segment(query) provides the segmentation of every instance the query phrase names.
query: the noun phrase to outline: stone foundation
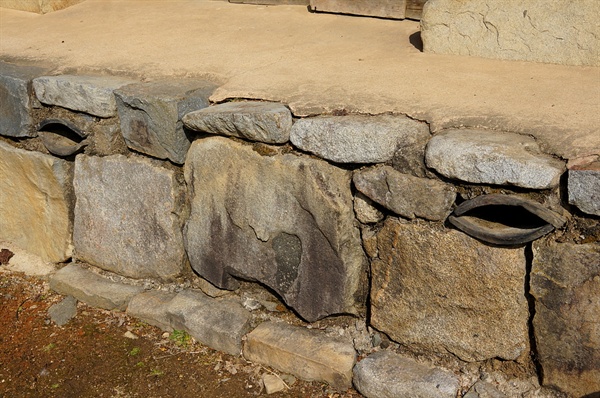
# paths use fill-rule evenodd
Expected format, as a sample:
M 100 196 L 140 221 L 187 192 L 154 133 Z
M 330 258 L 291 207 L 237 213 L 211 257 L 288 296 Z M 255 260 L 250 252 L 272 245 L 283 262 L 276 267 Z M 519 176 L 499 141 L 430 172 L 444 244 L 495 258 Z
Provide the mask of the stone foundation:
M 0 238 L 55 263 L 72 262 L 50 278 L 53 289 L 102 308 L 126 309 L 129 313 L 166 330 L 184 329 L 206 345 L 311 379 L 322 380 L 342 389 L 354 384 L 367 397 L 388 396 L 418 389 L 425 396 L 552 396 L 593 394 L 600 391 L 600 289 L 600 236 L 597 156 L 567 160 L 543 151 L 532 137 L 504 131 L 457 129 L 433 133 L 427 123 L 400 115 L 320 115 L 298 118 L 283 104 L 233 99 L 221 104 L 208 103 L 214 84 L 195 80 L 140 82 L 114 77 L 44 76 L 44 70 L 0 64 L 0 155 Z M 477 206 L 461 214 L 452 213 L 459 204 L 494 193 L 494 203 L 479 199 Z M 451 214 L 482 234 L 458 231 L 447 220 Z M 295 327 L 274 321 L 283 310 L 296 313 Z M 516 234 L 525 240 L 518 244 L 507 238 Z M 161 283 L 172 287 L 171 291 L 155 289 Z M 494 244 L 481 237 L 492 235 Z

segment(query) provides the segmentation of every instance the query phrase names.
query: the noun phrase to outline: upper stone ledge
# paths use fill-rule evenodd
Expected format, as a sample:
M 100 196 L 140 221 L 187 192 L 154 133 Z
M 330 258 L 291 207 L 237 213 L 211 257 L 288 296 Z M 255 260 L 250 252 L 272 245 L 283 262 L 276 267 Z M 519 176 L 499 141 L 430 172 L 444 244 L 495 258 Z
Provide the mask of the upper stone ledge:
M 0 8 L 0 35 L 3 39 L 0 59 L 25 60 L 58 66 L 54 73 L 92 71 L 133 76 L 142 81 L 168 77 L 208 77 L 222 84 L 211 97 L 211 102 L 221 102 L 229 98 L 259 99 L 288 104 L 295 117 L 340 112 L 370 114 L 403 114 L 429 123 L 435 132 L 448 128 L 465 127 L 510 131 L 534 135 L 545 152 L 567 159 L 600 153 L 600 137 L 596 115 L 600 114 L 598 68 L 580 67 L 423 53 L 410 42 L 420 28 L 417 22 L 348 17 L 340 15 L 308 13 L 303 6 L 270 7 L 232 4 L 219 1 L 143 2 L 88 1 L 63 11 L 39 16 Z M 318 31 L 318 39 L 306 40 Z

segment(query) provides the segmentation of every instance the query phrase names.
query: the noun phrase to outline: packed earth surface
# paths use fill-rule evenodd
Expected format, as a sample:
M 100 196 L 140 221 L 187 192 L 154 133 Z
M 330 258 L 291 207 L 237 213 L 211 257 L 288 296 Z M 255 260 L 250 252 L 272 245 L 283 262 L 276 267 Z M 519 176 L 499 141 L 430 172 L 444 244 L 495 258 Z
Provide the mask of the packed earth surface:
M 362 396 L 354 390 L 339 392 L 322 383 L 302 381 L 263 366 L 213 350 L 199 343 L 181 330 L 168 333 L 130 317 L 124 313 L 93 308 L 81 303 L 77 303 L 77 315 L 62 327 L 49 320 L 48 309 L 62 300 L 62 296 L 50 290 L 47 282 L 19 273 L 0 272 L 0 374 L 0 398 L 35 397 L 145 397 L 222 397 L 233 398 L 267 396 L 262 380 L 264 375 L 274 375 L 283 379 L 288 389 L 268 395 L 274 397 L 303 397 L 356 398 Z

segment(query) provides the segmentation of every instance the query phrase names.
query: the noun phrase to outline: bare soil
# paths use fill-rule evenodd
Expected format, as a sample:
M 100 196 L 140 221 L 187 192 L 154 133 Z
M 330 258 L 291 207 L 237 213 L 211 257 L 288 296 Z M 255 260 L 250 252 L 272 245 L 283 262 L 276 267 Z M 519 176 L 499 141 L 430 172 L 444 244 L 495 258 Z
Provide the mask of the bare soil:
M 183 333 L 166 334 L 161 330 L 119 312 L 96 309 L 79 302 L 76 316 L 61 328 L 49 320 L 48 308 L 63 299 L 51 290 L 46 282 L 22 274 L 0 272 L 0 398 L 36 397 L 120 397 L 187 397 L 234 398 L 267 396 L 261 380 L 264 374 L 276 374 L 288 381 L 289 389 L 270 395 L 270 397 L 299 397 L 357 398 L 361 395 L 354 390 L 339 392 L 322 383 L 291 380 L 277 371 L 207 348 Z M 130 338 L 132 333 L 138 338 Z

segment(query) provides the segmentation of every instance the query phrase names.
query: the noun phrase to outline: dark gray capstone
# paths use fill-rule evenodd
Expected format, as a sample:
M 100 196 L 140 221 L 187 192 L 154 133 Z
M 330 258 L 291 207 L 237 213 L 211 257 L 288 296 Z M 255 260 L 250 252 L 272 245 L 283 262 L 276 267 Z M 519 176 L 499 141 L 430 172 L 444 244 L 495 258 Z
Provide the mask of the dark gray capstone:
M 182 118 L 185 126 L 191 129 L 213 134 L 243 138 L 253 141 L 258 141 L 268 143 L 284 143 L 288 141 L 292 122 L 291 112 L 283 105 L 276 103 L 252 101 L 246 102 L 231 102 L 213 106 L 189 113 Z
M 276 292 L 305 319 L 313 321 L 328 315 L 347 312 L 355 313 L 364 307 L 365 269 L 366 263 L 354 217 L 350 187 L 350 173 L 332 166 L 321 160 L 290 154 L 262 156 L 251 147 L 220 137 L 211 137 L 193 142 L 184 167 L 185 178 L 191 193 L 191 214 L 184 230 L 186 248 L 192 267 L 203 277 L 220 288 L 235 289 L 238 285 L 237 278 L 259 282 L 268 286 Z
M 458 378 L 451 372 L 421 364 L 412 359 L 401 356 L 390 351 L 379 351 L 358 362 L 353 371 L 354 376 L 353 380 L 357 390 L 367 398 L 393 398 L 404 397 L 427 398 L 455 398 L 459 387 Z
M 34 105 L 37 101 L 33 93 L 32 80 L 46 72 L 43 68 L 28 66 L 21 66 L 0 62 L 0 135 L 12 137 L 36 137 L 35 123 L 31 115 Z
M 167 159 L 179 164 L 183 163 L 191 141 L 183 127 L 182 118 L 187 113 L 207 107 L 209 103 L 209 97 L 216 87 L 212 82 L 193 80 L 170 80 L 145 83 L 139 83 L 125 86 L 115 91 L 118 114 L 120 119 L 122 133 L 129 148 L 162 159 Z

